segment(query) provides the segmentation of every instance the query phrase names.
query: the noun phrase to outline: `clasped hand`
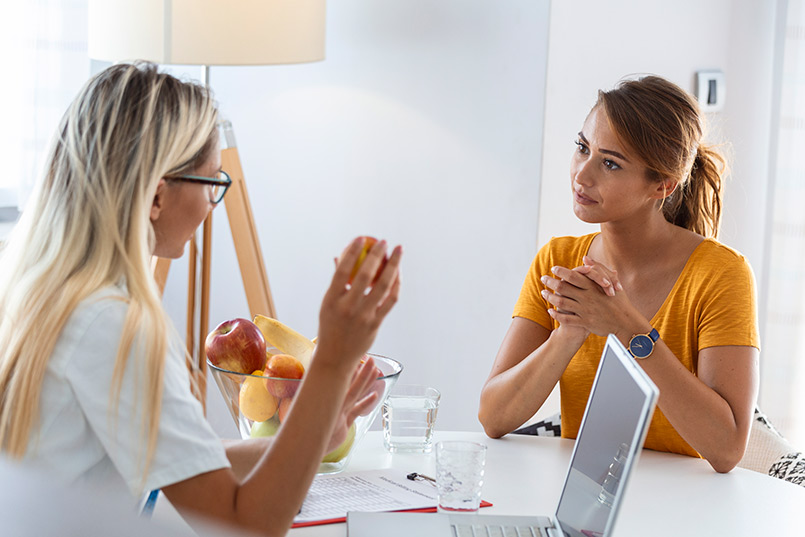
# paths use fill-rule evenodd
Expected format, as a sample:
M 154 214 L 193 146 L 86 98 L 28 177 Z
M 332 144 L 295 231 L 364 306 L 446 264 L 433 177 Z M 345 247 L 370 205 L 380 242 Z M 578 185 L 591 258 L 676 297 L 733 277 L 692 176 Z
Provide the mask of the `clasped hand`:
M 631 304 L 617 276 L 617 272 L 585 256 L 582 265 L 571 269 L 559 266 L 551 267 L 552 275 L 541 276 L 541 282 L 546 288 L 541 293 L 543 298 L 554 307 L 547 311 L 564 329 L 583 330 L 585 338 L 590 332 L 600 336 L 616 332 L 623 313 Z

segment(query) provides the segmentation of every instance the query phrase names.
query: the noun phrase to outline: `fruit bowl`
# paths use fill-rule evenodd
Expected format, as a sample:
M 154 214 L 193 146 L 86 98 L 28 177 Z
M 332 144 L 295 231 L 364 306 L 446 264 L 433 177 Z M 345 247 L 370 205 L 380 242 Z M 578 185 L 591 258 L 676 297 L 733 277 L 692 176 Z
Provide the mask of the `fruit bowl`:
M 233 372 L 216 366 L 208 360 L 208 365 L 230 411 L 243 438 L 271 436 L 277 434 L 300 384 L 303 380 L 271 377 Z M 318 473 L 322 474 L 337 473 L 345 468 L 355 447 L 362 438 L 376 417 L 383 402 L 399 377 L 403 366 L 395 359 L 373 354 L 368 354 L 374 359 L 375 365 L 381 374 L 374 383 L 372 388 L 380 395 L 375 405 L 363 415 L 357 417 L 344 442 L 334 450 L 326 455 L 320 465 Z

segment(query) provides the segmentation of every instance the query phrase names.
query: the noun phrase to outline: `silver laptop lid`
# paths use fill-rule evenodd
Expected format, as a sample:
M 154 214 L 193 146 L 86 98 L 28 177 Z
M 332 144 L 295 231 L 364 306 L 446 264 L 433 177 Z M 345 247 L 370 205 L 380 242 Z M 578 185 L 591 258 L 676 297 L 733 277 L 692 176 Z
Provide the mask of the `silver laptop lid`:
M 611 534 L 628 478 L 643 445 L 659 392 L 654 384 L 614 335 L 609 335 L 600 362 L 575 445 L 565 483 L 555 516 L 564 535 L 572 537 L 607 537 Z

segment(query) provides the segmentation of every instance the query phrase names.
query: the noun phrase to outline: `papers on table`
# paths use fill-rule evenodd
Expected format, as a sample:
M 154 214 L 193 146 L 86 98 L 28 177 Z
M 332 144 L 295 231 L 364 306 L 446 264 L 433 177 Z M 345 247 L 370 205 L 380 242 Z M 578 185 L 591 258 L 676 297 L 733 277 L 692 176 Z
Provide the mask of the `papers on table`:
M 294 520 L 294 527 L 345 521 L 347 511 L 368 511 L 372 512 L 428 509 L 435 510 L 438 500 L 435 486 L 428 482 L 407 480 L 405 473 L 399 470 L 384 469 L 377 470 L 318 476 L 314 480 L 300 512 Z

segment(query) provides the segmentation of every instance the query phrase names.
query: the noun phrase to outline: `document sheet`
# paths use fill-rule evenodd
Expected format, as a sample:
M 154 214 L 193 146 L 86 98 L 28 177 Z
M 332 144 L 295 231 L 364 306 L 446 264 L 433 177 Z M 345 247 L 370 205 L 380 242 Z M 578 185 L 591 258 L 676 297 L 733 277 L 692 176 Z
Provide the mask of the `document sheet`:
M 318 476 L 314 480 L 300 512 L 294 520 L 294 527 L 343 521 L 348 511 L 369 511 L 373 512 L 428 509 L 436 507 L 438 500 L 435 486 L 427 481 L 414 481 L 407 479 L 406 474 L 400 470 L 384 469 Z

